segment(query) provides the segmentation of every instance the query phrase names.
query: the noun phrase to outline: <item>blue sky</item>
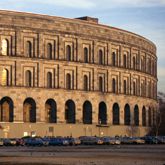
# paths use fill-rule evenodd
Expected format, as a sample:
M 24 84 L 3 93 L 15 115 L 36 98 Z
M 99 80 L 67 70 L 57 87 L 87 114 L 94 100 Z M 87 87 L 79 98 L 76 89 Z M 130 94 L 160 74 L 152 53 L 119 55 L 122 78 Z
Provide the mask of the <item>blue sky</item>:
M 120 28 L 137 33 L 151 40 L 155 43 L 157 47 L 158 65 L 158 90 L 165 92 L 165 0 L 0 0 L 0 9 L 12 10 L 29 12 L 45 14 L 66 17 L 70 18 L 74 18 L 82 16 L 90 16 L 99 18 L 100 23 Z

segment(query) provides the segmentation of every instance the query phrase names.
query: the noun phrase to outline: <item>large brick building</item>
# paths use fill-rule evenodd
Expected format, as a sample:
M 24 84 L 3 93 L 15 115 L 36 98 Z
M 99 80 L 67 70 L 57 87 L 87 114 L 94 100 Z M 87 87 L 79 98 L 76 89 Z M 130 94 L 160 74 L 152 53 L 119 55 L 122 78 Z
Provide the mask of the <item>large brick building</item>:
M 65 136 L 70 135 L 74 136 L 85 135 L 109 135 L 113 136 L 118 135 L 126 135 L 141 136 L 147 133 L 154 124 L 154 115 L 157 108 L 157 66 L 156 47 L 152 42 L 141 36 L 124 30 L 99 24 L 98 19 L 89 17 L 83 17 L 75 19 L 71 19 L 51 16 L 0 10 L 0 15 L 0 115 L 0 137 L 20 137 L 26 135 L 38 135 L 57 136 L 61 135 Z

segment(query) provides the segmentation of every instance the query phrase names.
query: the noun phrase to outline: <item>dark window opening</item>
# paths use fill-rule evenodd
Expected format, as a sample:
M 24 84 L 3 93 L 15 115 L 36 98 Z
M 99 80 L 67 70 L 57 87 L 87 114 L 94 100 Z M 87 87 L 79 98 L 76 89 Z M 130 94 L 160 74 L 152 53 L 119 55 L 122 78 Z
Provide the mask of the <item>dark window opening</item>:
M 92 124 L 92 105 L 89 101 L 85 101 L 83 105 L 83 123 L 86 124 Z

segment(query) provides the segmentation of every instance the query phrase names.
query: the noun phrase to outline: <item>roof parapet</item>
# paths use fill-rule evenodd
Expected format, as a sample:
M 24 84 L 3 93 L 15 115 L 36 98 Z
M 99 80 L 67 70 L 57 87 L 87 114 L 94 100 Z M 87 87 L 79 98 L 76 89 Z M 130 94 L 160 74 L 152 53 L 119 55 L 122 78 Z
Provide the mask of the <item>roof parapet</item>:
M 79 17 L 74 19 L 78 19 L 90 22 L 90 23 L 94 23 L 98 24 L 99 19 L 98 18 L 88 17 L 90 16 L 86 16 L 82 17 Z

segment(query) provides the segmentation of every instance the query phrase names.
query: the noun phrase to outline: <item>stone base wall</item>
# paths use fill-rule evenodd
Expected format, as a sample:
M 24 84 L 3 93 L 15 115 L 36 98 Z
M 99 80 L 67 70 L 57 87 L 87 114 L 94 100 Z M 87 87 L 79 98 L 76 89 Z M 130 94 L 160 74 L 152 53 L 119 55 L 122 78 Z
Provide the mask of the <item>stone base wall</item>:
M 95 124 L 90 125 L 76 124 L 55 124 L 35 123 L 36 124 L 28 123 L 1 123 L 1 125 L 3 129 L 0 130 L 0 137 L 3 138 L 15 138 L 13 137 L 19 138 L 27 135 L 46 136 L 71 136 L 75 137 L 82 136 L 123 136 L 143 136 L 147 134 L 151 128 L 147 127 L 120 126 L 122 125 L 118 126 L 109 125 L 105 127 L 100 127 Z

